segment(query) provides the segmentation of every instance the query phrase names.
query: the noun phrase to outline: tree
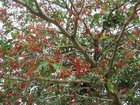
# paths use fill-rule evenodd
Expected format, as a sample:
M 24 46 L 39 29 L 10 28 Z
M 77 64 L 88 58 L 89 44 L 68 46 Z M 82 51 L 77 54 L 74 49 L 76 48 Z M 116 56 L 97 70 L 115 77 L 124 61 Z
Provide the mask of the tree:
M 0 19 L 2 27 L 0 35 L 0 74 L 1 78 L 0 91 L 0 101 L 2 105 L 24 104 L 31 105 L 37 104 L 38 105 L 82 105 L 84 104 L 89 105 L 99 105 L 103 104 L 108 105 L 119 105 L 123 104 L 134 105 L 140 104 L 139 98 L 140 98 L 140 56 L 140 28 L 139 24 L 140 20 L 139 13 L 140 15 L 140 0 L 1 0 L 0 3 L 2 5 L 0 9 Z

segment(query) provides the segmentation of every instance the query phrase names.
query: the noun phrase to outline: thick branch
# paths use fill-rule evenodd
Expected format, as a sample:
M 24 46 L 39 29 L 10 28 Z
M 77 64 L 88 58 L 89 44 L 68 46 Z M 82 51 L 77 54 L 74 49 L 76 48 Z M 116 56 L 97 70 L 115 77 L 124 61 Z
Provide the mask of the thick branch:
M 96 64 L 96 63 L 89 55 L 86 51 L 80 44 L 76 38 L 77 37 L 72 37 L 71 39 L 77 49 L 84 55 L 86 59 L 91 65 L 92 66 Z
M 106 76 L 107 80 L 110 75 L 110 72 L 112 68 L 113 64 L 114 61 L 117 53 L 118 48 L 120 41 L 124 34 L 125 29 L 126 27 L 133 18 L 133 14 L 135 13 L 137 8 L 140 3 L 140 0 L 135 4 L 135 5 L 133 9 L 133 11 L 131 15 L 123 26 L 121 31 L 116 41 L 114 50 L 113 55 L 110 61 L 108 71 L 106 74 Z M 119 100 L 120 100 L 118 96 L 116 95 L 118 94 L 113 93 L 114 99 L 114 104 L 117 105 L 121 105 L 121 104 Z

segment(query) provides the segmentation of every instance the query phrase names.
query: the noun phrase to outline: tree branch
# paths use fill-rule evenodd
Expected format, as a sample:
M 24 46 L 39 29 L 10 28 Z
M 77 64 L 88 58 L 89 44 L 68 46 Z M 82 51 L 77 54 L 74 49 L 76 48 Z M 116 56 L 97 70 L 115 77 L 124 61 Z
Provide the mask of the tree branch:
M 42 12 L 41 8 L 38 3 L 37 0 L 34 0 L 34 1 L 39 12 L 39 13 L 43 14 L 43 10 Z
M 74 30 L 72 36 L 73 34 L 73 38 L 74 36 L 75 38 L 77 31 L 78 20 L 75 20 L 74 23 Z
M 75 6 L 71 0 L 69 0 L 75 12 L 78 14 L 78 12 Z
M 71 39 L 77 49 L 84 55 L 86 59 L 91 65 L 92 66 L 96 64 L 96 63 L 90 56 L 86 51 L 81 45 L 76 38 L 77 37 L 71 37 Z
M 41 18 L 56 25 L 61 31 L 64 36 L 68 38 L 73 42 L 75 46 L 85 57 L 90 64 L 93 65 L 95 64 L 95 62 L 89 55 L 85 50 L 80 44 L 75 37 L 74 39 L 73 36 L 70 35 L 61 25 L 56 23 L 54 19 L 51 18 L 45 14 L 43 12 L 39 6 L 37 2 L 37 0 L 35 3 L 38 9 L 38 12 L 33 11 L 28 5 L 23 3 L 24 2 L 20 2 L 19 0 L 12 0 L 14 1 L 18 3 L 19 3 L 27 8 L 32 14 L 36 15 Z
M 37 2 L 37 0 L 35 3 L 37 7 L 39 12 L 36 12 L 31 9 L 28 5 L 23 3 L 24 2 L 20 2 L 19 0 L 12 0 L 24 6 L 33 14 L 43 19 L 56 25 L 61 31 L 63 35 L 69 38 L 70 38 L 70 34 L 59 24 L 56 23 L 54 19 L 51 18 L 45 14 L 43 12 L 39 6 Z
M 32 80 L 36 80 L 39 81 L 37 80 L 44 81 L 52 83 L 59 83 L 57 84 L 61 83 L 65 83 L 63 84 L 70 83 L 93 83 L 91 81 L 82 79 L 73 80 L 69 80 L 63 79 L 62 80 L 58 79 L 54 79 L 39 77 L 32 77 L 28 79 L 26 79 L 18 77 L 6 76 L 4 76 L 0 77 L 4 79 L 16 80 L 20 81 L 29 82 Z
M 13 1 L 22 5 L 28 9 L 31 13 L 38 16 L 39 14 L 40 13 L 36 12 L 33 10 L 26 4 L 18 0 L 13 0 Z
M 140 3 L 140 0 L 138 0 L 138 1 L 135 5 L 133 9 L 133 11 L 131 15 L 128 19 L 123 26 L 121 31 L 116 41 L 114 50 L 113 55 L 110 61 L 107 73 L 106 74 L 106 78 L 107 80 L 110 75 L 110 71 L 112 70 L 113 63 L 115 59 L 117 52 L 120 41 L 124 34 L 125 29 L 126 27 L 133 18 L 133 14 L 135 13 L 137 8 Z M 113 95 L 114 99 L 114 104 L 117 105 L 121 105 L 121 102 L 118 100 L 120 100 L 117 94 L 115 93 L 109 92 Z
M 117 39 L 116 38 L 116 42 L 114 50 L 113 55 L 110 61 L 108 69 L 108 74 L 112 68 L 113 64 L 114 61 L 117 53 L 118 48 L 120 41 L 124 34 L 125 29 L 126 27 L 133 18 L 133 14 L 135 13 L 137 8 L 140 3 L 140 0 L 138 0 L 138 1 L 135 5 L 133 9 L 133 11 L 131 15 L 127 20 L 123 26 L 121 31 Z

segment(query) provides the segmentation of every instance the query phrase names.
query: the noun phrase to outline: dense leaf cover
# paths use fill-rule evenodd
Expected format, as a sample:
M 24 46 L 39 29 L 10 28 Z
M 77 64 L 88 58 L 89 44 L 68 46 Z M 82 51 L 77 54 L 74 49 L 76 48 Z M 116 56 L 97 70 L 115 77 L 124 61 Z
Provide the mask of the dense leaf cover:
M 0 32 L 0 105 L 77 105 L 132 105 L 136 105 L 140 104 L 140 29 L 140 0 L 0 0 L 0 23 L 1 27 Z

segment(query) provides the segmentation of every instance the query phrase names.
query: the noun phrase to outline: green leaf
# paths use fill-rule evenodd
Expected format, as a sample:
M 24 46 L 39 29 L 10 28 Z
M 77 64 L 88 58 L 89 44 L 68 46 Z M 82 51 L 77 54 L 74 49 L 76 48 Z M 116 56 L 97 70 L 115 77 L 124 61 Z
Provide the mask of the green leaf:
M 7 29 L 4 33 L 5 34 L 9 34 L 11 31 L 11 29 Z
M 0 40 L 0 45 L 3 45 L 4 43 L 4 42 L 1 38 Z
M 60 63 L 54 63 L 51 65 L 55 68 L 53 69 L 56 69 L 60 67 Z
M 94 16 L 95 21 L 96 20 L 100 18 L 100 14 L 97 14 L 97 12 Z
M 95 22 L 96 22 L 99 23 L 97 22 L 100 17 L 100 16 L 97 12 L 93 17 L 93 19 L 90 25 L 91 28 L 93 28 Z
M 115 92 L 115 90 L 114 86 L 110 80 L 107 80 L 107 86 L 109 91 L 113 93 Z
M 36 63 L 37 67 L 38 66 L 42 64 L 42 62 L 38 61 Z
M 2 48 L 4 50 L 8 50 L 9 49 L 11 45 L 6 43 L 5 43 Z
M 62 93 L 58 90 L 58 91 L 55 92 L 55 95 L 58 95 Z
M 51 74 L 51 72 L 47 62 L 46 62 L 42 64 L 41 63 L 41 62 L 36 63 L 40 66 L 38 66 L 37 70 L 36 68 L 36 72 L 40 72 L 38 73 L 42 76 L 50 76 Z M 39 65 L 39 64 L 40 64 L 41 65 Z
M 20 33 L 17 31 L 15 31 L 11 33 L 12 38 L 14 38 Z
M 119 0 L 122 5 L 125 1 L 126 0 Z
M 48 63 L 46 61 L 43 65 L 45 69 L 48 69 Z
M 28 6 L 35 10 L 36 8 L 36 4 L 35 6 L 34 0 L 28 0 L 26 1 L 28 5 Z
M 128 39 L 136 39 L 138 37 L 135 35 L 130 34 L 132 35 L 128 35 Z
M 105 35 L 102 35 L 101 38 L 103 40 L 105 40 L 109 38 Z
M 90 28 L 93 28 L 94 24 L 94 19 L 93 19 L 90 25 Z
M 14 39 L 8 39 L 7 43 L 10 43 L 11 44 L 13 40 Z
M 136 58 L 132 59 L 131 58 L 130 63 L 139 63 L 140 62 L 140 58 L 134 59 Z

